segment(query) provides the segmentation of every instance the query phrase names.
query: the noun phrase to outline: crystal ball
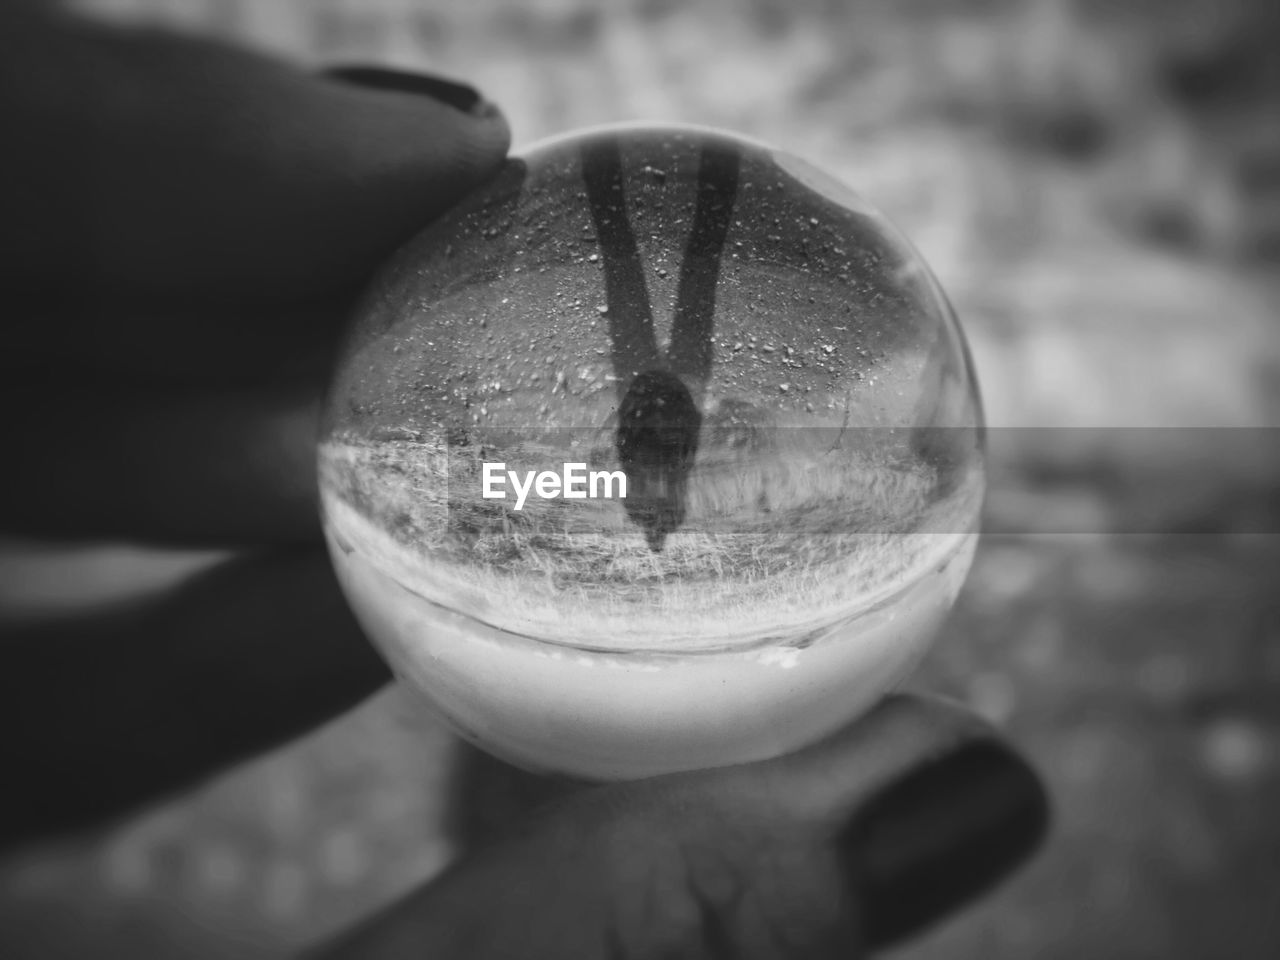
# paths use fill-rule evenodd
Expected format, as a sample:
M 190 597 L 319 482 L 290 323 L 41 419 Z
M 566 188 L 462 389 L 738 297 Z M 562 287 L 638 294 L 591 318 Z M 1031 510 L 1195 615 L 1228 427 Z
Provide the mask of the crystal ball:
M 393 668 L 461 737 L 529 770 L 593 779 L 626 778 L 768 758 L 814 742 L 865 712 L 914 667 L 951 606 L 972 560 L 985 481 L 982 412 L 968 349 L 954 313 L 921 256 L 880 213 L 842 183 L 793 155 L 735 135 L 693 127 L 624 126 L 592 129 L 543 142 L 510 159 L 500 174 L 402 247 L 381 270 L 354 313 L 326 400 L 318 452 L 323 525 L 340 583 L 364 630 Z

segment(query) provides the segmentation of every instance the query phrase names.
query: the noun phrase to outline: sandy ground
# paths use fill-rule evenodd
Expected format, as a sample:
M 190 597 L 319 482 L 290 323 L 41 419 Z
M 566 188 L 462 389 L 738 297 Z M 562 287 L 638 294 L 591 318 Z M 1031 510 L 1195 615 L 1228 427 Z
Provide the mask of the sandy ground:
M 1280 343 L 1275 265 L 1280 252 L 1280 90 L 1265 75 L 1266 2 L 1085 3 L 729 3 L 450 2 L 187 2 L 100 0 L 85 5 L 242 38 L 314 63 L 359 60 L 432 68 L 470 77 L 509 112 L 520 144 L 581 124 L 646 117 L 712 123 L 775 142 L 832 170 L 888 212 L 916 242 L 951 295 L 970 335 L 992 425 L 992 442 L 994 487 L 985 540 L 950 628 L 911 685 L 958 696 L 1003 725 L 1045 772 L 1058 812 L 1052 842 L 1027 871 L 979 907 L 898 951 L 901 957 L 1267 958 L 1280 954 L 1280 607 L 1275 600 L 1280 560 L 1271 433 L 1280 422 Z M 438 868 L 453 851 L 445 830 L 448 788 L 464 755 L 395 690 L 311 736 L 133 823 L 76 845 L 49 849 L 0 867 L 0 930 L 39 957 L 76 947 L 95 955 L 267 956 L 342 924 Z M 501 821 L 523 802 L 520 781 L 490 768 L 471 803 L 478 817 Z

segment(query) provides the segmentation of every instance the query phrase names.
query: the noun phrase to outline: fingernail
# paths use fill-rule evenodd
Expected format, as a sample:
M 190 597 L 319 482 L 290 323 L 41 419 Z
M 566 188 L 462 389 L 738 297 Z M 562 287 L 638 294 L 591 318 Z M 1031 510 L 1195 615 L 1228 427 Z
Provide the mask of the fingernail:
M 360 66 L 345 66 L 326 69 L 325 75 L 366 88 L 403 92 L 426 96 L 448 105 L 464 113 L 483 118 L 497 113 L 497 108 L 483 98 L 477 90 L 469 85 L 435 76 L 382 67 Z
M 840 837 L 840 852 L 855 883 L 867 947 L 886 946 L 934 922 L 993 886 L 1038 847 L 1048 827 L 1049 802 L 1038 777 L 1018 755 L 995 741 L 978 741 L 917 769 L 870 800 Z

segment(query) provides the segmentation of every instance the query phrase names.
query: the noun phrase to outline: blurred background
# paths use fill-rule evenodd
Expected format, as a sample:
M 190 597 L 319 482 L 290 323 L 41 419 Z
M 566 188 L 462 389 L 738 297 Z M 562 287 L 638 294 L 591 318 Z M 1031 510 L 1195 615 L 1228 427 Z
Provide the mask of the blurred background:
M 903 958 L 1276 958 L 1280 945 L 1280 433 L 1280 5 L 1271 0 L 618 0 L 78 0 L 87 13 L 233 38 L 311 65 L 374 63 L 453 74 L 473 82 L 508 113 L 518 146 L 577 126 L 626 119 L 689 121 L 726 127 L 772 142 L 831 170 L 889 214 L 917 244 L 951 296 L 970 338 L 992 426 L 993 485 L 982 548 L 952 621 L 911 686 L 959 697 L 1001 725 L 1039 763 L 1058 808 L 1054 835 L 1036 862 L 984 903 L 894 952 Z M 453 854 L 450 785 L 467 756 L 398 691 L 389 691 L 312 735 L 110 832 L 0 860 L 0 940 L 38 956 L 275 956 L 346 924 L 437 871 Z M 65 604 L 173 576 L 207 560 L 108 545 L 72 555 L 48 549 L 0 554 L 0 603 L 23 608 Z M 520 781 L 493 770 L 475 804 L 499 821 L 522 804 Z

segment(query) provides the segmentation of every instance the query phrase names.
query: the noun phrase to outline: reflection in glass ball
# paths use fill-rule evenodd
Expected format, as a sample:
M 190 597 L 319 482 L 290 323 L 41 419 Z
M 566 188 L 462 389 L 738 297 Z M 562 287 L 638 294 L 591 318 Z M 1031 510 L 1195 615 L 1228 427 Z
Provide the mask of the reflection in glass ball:
M 790 155 L 727 134 L 687 127 L 619 127 L 594 130 L 539 144 L 401 249 L 383 270 L 357 311 L 330 390 L 318 453 L 325 530 L 343 588 L 367 632 L 395 668 L 467 738 L 518 765 L 591 777 L 626 777 L 763 758 L 815 741 L 866 709 L 913 666 L 952 603 L 971 561 L 984 486 L 982 416 L 967 350 L 951 310 L 922 259 L 879 214 L 838 182 Z

